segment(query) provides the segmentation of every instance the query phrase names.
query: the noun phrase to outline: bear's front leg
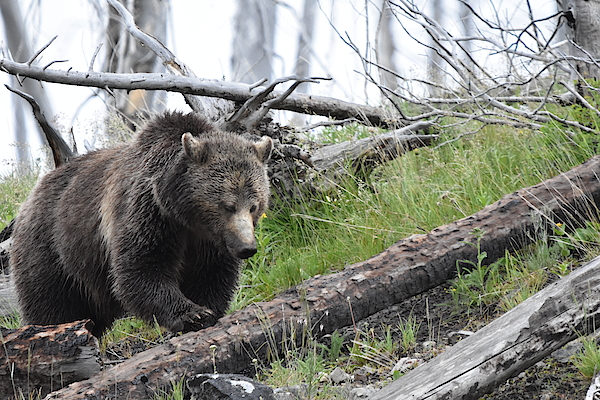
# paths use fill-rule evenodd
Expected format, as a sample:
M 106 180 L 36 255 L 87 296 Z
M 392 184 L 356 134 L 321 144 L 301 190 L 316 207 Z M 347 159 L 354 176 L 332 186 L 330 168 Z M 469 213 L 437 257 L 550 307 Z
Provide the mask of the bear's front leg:
M 113 264 L 112 273 L 113 283 L 113 294 L 122 304 L 127 313 L 134 315 L 150 323 L 155 320 L 163 327 L 173 332 L 185 332 L 198 330 L 214 325 L 218 319 L 212 309 L 197 304 L 185 297 L 180 288 L 176 274 L 177 268 L 169 264 L 167 260 L 162 260 L 150 256 L 151 261 L 144 257 L 145 260 L 138 258 L 125 263 L 121 262 Z

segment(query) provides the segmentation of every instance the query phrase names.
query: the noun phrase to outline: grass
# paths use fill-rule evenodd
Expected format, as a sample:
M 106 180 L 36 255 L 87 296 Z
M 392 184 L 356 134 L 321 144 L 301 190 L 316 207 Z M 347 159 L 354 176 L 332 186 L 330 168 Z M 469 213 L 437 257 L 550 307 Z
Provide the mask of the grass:
M 123 357 L 131 357 L 134 352 L 133 346 L 138 342 L 142 342 L 151 347 L 163 341 L 163 330 L 157 323 L 149 324 L 138 318 L 132 317 L 128 317 L 119 319 L 113 323 L 111 329 L 104 334 L 99 343 L 101 355 L 107 356 L 107 352 L 111 351 L 110 346 L 119 342 L 119 351 Z
M 473 231 L 474 240 L 472 244 L 478 248 L 478 262 L 457 261 L 458 275 L 450 289 L 456 310 L 468 309 L 478 309 L 480 312 L 487 307 L 491 310 L 497 309 L 503 312 L 508 311 L 542 289 L 550 279 L 567 275 L 576 265 L 600 255 L 600 222 L 588 221 L 585 227 L 577 228 L 570 233 L 565 230 L 562 223 L 557 224 L 551 236 L 540 230 L 534 243 L 515 253 L 506 252 L 504 257 L 491 264 L 485 264 L 486 253 L 479 250 L 479 243 L 485 232 Z
M 384 165 L 374 172 L 370 185 L 351 180 L 320 197 L 311 196 L 291 207 L 277 207 L 278 213 L 268 211 L 257 230 L 259 253 L 247 262 L 242 278 L 243 291 L 239 293 L 232 305 L 232 309 L 241 308 L 253 302 L 270 299 L 279 292 L 311 276 L 340 270 L 346 265 L 367 259 L 400 239 L 415 233 L 424 233 L 434 228 L 471 214 L 511 192 L 540 182 L 567 170 L 596 154 L 598 146 L 596 137 L 582 134 L 573 138 L 556 126 L 546 127 L 542 133 L 496 126 L 485 128 L 476 135 L 437 149 L 420 148 Z
M 573 357 L 573 363 L 582 375 L 589 379 L 593 378 L 600 370 L 600 347 L 594 337 L 582 337 L 581 341 L 583 345 L 582 349 Z
M 24 201 L 35 184 L 38 176 L 38 172 L 33 170 L 28 173 L 22 175 L 15 172 L 12 173 L 0 178 L 0 231 L 16 216 L 21 204 Z

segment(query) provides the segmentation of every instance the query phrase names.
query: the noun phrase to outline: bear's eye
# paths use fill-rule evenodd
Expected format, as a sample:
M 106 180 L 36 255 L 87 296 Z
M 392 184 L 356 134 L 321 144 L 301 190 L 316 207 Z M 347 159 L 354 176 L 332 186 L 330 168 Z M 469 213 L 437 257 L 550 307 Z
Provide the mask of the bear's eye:
M 222 208 L 226 211 L 230 213 L 234 213 L 236 212 L 236 208 L 234 204 L 222 204 Z
M 253 213 L 257 210 L 257 206 L 256 205 L 252 205 L 249 211 L 251 212 L 249 213 Z

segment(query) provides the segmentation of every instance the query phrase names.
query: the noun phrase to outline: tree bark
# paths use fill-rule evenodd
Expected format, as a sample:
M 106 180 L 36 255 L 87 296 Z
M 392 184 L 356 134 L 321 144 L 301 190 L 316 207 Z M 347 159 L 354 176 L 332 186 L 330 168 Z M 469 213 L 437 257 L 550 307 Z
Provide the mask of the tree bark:
M 414 235 L 398 242 L 380 254 L 362 262 L 347 267 L 339 273 L 311 278 L 299 286 L 288 290 L 269 302 L 257 303 L 220 319 L 215 326 L 171 339 L 168 343 L 142 353 L 85 381 L 76 383 L 47 397 L 64 399 L 103 398 L 150 398 L 156 389 L 180 378 L 217 369 L 221 372 L 239 372 L 251 367 L 253 358 L 266 360 L 269 352 L 280 351 L 282 340 L 289 339 L 290 328 L 300 332 L 310 329 L 315 337 L 328 333 L 443 283 L 455 276 L 457 260 L 477 261 L 477 249 L 466 242 L 473 240 L 471 233 L 475 227 L 486 232 L 481 241 L 481 251 L 487 252 L 487 263 L 504 256 L 505 250 L 529 243 L 531 234 L 548 220 L 551 227 L 554 222 L 581 221 L 592 217 L 589 213 L 600 200 L 600 155 L 570 171 L 536 185 L 508 195 L 477 213 L 436 229 L 428 234 Z M 297 333 L 298 341 L 303 336 Z M 217 346 L 211 351 L 211 345 Z
M 108 45 L 105 71 L 118 73 L 141 72 L 162 72 L 163 68 L 160 61 L 152 50 L 142 44 L 122 29 L 122 22 L 117 11 L 110 6 L 106 33 Z M 131 8 L 130 12 L 133 16 L 138 27 L 161 42 L 166 44 L 167 30 L 167 22 L 170 8 L 168 0 L 136 0 L 132 2 L 120 1 L 125 6 L 128 2 Z M 137 90 L 135 91 L 118 91 L 113 94 L 117 96 L 107 96 L 107 102 L 121 112 L 127 121 L 133 125 L 139 123 L 139 113 L 158 112 L 164 108 L 164 104 L 155 100 L 160 94 L 154 91 Z
M 251 84 L 265 78 L 271 81 L 272 73 L 272 61 L 274 53 L 274 48 L 276 17 L 276 2 L 272 0 L 238 0 L 235 21 L 234 39 L 232 47 L 231 68 L 234 81 Z
M 90 332 L 92 322 L 88 320 L 58 325 L 44 326 L 38 326 L 28 325 L 16 330 L 0 329 L 0 397 L 7 398 L 14 395 L 18 399 L 17 395 L 21 390 L 26 398 L 35 398 L 35 394 L 39 389 L 43 395 L 76 381 L 89 378 L 100 371 L 99 349 L 97 340 Z
M 462 340 L 437 357 L 402 376 L 372 396 L 371 400 L 460 399 L 478 399 L 495 387 L 546 357 L 583 333 L 595 330 L 594 322 L 600 315 L 600 257 L 539 292 L 474 334 Z
M 567 38 L 571 41 L 570 49 L 571 55 L 580 58 L 580 61 L 575 61 L 578 78 L 587 79 L 600 79 L 600 67 L 598 67 L 598 61 L 600 58 L 600 1 L 596 0 L 564 0 L 563 4 L 563 8 L 567 18 Z M 592 59 L 597 61 L 592 63 Z

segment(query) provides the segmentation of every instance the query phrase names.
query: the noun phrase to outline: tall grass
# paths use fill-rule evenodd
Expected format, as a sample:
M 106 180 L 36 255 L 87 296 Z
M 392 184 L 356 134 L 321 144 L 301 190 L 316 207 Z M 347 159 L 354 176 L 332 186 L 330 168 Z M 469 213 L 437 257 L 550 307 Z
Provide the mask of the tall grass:
M 570 135 L 556 126 L 550 125 L 538 132 L 491 125 L 473 136 L 459 140 L 438 148 L 420 148 L 380 167 L 374 172 L 369 185 L 350 179 L 322 197 L 312 197 L 296 205 L 279 207 L 277 213 L 268 213 L 256 231 L 261 252 L 247 263 L 242 279 L 243 290 L 235 299 L 233 308 L 240 308 L 254 301 L 267 299 L 310 276 L 332 272 L 376 254 L 400 239 L 415 233 L 424 233 L 434 228 L 471 214 L 492 203 L 508 193 L 532 185 L 568 170 L 597 153 L 598 141 L 595 136 L 583 134 Z M 328 138 L 343 137 L 329 134 Z M 448 137 L 457 132 L 447 132 Z
M 21 204 L 26 198 L 35 184 L 38 176 L 37 170 L 31 170 L 25 174 L 20 174 L 15 171 L 0 178 L 0 231 L 16 216 Z

